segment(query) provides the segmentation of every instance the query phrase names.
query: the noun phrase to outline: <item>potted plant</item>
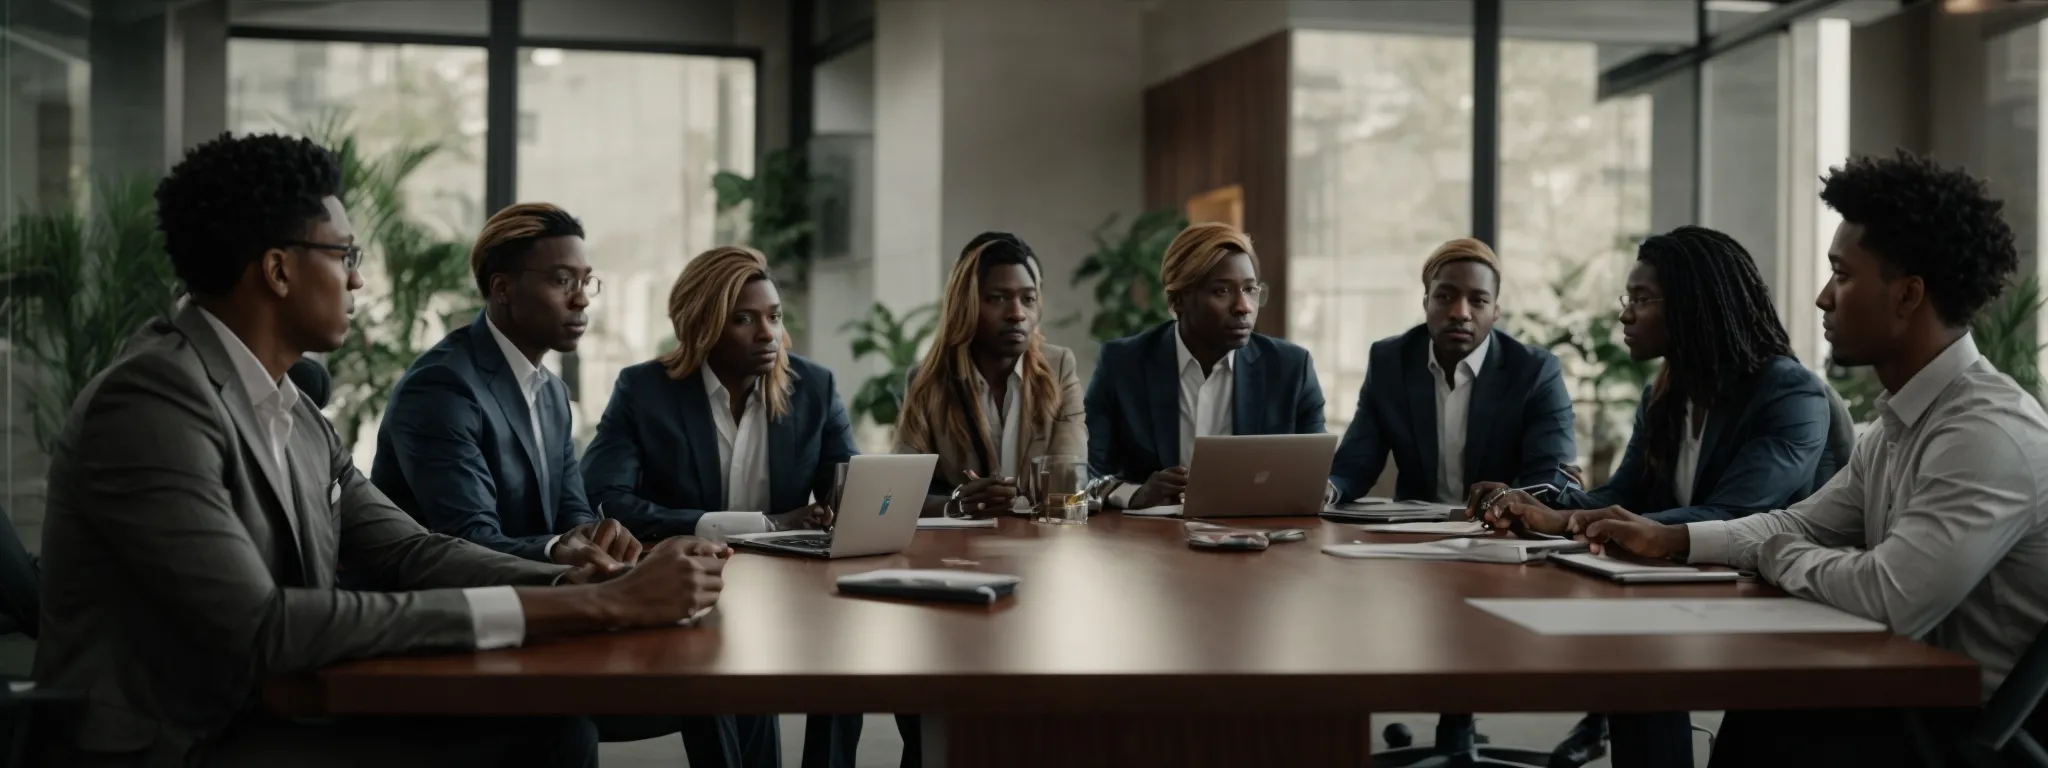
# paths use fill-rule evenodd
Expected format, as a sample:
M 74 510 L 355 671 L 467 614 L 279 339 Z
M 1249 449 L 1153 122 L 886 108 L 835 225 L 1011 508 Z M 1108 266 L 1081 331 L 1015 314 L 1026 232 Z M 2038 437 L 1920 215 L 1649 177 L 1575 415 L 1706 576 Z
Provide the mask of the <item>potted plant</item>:
M 866 317 L 846 324 L 843 329 L 854 334 L 851 348 L 856 362 L 875 355 L 883 360 L 884 370 L 863 382 L 852 399 L 850 407 L 854 419 L 864 418 L 877 427 L 894 428 L 907 387 L 909 371 L 918 363 L 925 344 L 937 330 L 938 305 L 927 304 L 898 315 L 879 302 L 871 307 Z
M 1160 276 L 1160 265 L 1169 244 L 1187 225 L 1187 219 L 1175 208 L 1162 208 L 1139 215 L 1120 235 L 1113 232 L 1119 216 L 1113 214 L 1091 233 L 1096 249 L 1083 259 L 1072 277 L 1077 284 L 1092 280 L 1097 312 L 1090 324 L 1091 336 L 1102 342 L 1130 336 L 1171 319 Z M 1068 324 L 1078 319 L 1077 314 L 1061 321 Z

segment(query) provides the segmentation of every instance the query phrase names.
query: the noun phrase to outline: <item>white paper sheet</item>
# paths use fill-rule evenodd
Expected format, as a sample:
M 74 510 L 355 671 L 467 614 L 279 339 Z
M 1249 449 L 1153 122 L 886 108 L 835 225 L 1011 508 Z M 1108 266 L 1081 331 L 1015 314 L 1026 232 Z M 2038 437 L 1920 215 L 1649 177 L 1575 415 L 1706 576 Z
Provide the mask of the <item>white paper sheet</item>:
M 1683 564 L 1646 564 L 1590 553 L 1556 555 L 1551 560 L 1562 565 L 1572 566 L 1625 583 L 1676 583 L 1731 582 L 1741 579 L 1738 572 L 1723 570 L 1706 570 Z
M 992 529 L 998 527 L 998 521 L 993 518 L 979 519 L 936 517 L 920 517 L 917 523 L 917 528 L 921 530 L 934 529 Z
M 1450 536 L 1476 536 L 1488 533 L 1488 529 L 1484 522 L 1476 520 L 1460 520 L 1462 521 L 1414 522 L 1359 525 L 1357 529 L 1368 532 L 1387 533 L 1432 534 Z
M 1129 516 L 1152 517 L 1176 517 L 1182 515 L 1183 505 L 1163 505 L 1139 509 L 1128 509 L 1122 510 L 1122 514 Z
M 1649 635 L 1763 633 L 1848 633 L 1888 631 L 1882 623 L 1866 620 L 1821 604 L 1793 598 L 1615 599 L 1467 599 L 1467 604 L 1544 635 Z

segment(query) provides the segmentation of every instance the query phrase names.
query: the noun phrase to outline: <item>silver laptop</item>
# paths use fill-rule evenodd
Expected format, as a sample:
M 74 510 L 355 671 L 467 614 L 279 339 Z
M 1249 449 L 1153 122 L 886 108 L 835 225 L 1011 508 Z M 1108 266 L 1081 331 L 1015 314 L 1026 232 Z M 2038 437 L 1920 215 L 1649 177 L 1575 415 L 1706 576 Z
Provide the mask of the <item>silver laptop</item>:
M 1197 437 L 1188 465 L 1189 479 L 1182 515 L 1189 518 L 1239 517 L 1311 517 L 1321 514 L 1332 462 L 1340 437 L 1334 434 L 1215 436 Z
M 935 454 L 862 455 L 851 458 L 836 511 L 836 520 L 831 531 L 788 531 L 728 536 L 728 542 L 737 547 L 830 559 L 899 553 L 912 542 L 938 458 Z

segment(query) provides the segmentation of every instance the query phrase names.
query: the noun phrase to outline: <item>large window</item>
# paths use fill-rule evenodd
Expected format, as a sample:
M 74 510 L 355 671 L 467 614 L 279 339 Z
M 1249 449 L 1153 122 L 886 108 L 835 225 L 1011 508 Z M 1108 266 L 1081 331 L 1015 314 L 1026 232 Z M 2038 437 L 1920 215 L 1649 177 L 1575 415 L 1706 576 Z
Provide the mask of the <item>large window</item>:
M 1332 431 L 1341 431 L 1354 415 L 1356 395 L 1365 378 L 1369 346 L 1376 340 L 1403 332 L 1423 318 L 1419 264 L 1438 243 L 1470 233 L 1472 48 L 1469 38 L 1368 32 L 1299 31 L 1294 40 L 1288 295 L 1288 334 L 1313 352 Z
M 1599 482 L 1625 445 L 1639 383 L 1609 372 L 1627 367 L 1627 361 L 1584 342 L 1614 339 L 1619 296 L 1638 241 L 1651 230 L 1653 93 L 1641 93 L 1598 99 L 1599 43 L 1507 39 L 1502 44 L 1500 163 L 1500 234 L 1495 247 L 1504 264 L 1501 327 L 1527 343 L 1543 345 L 1569 339 L 1556 347 L 1575 400 L 1582 466 Z M 1689 155 L 1670 172 L 1688 173 Z
M 672 284 L 690 258 L 719 243 L 719 223 L 712 178 L 720 170 L 752 176 L 755 147 L 754 70 L 752 60 L 678 55 L 526 49 L 520 66 L 518 192 L 521 200 L 553 202 L 581 218 L 593 266 L 604 281 L 605 291 L 591 301 L 592 328 L 578 349 L 576 370 L 560 370 L 580 385 L 578 428 L 583 437 L 592 432 L 620 369 L 652 358 L 673 344 L 674 330 L 667 316 L 667 297 Z

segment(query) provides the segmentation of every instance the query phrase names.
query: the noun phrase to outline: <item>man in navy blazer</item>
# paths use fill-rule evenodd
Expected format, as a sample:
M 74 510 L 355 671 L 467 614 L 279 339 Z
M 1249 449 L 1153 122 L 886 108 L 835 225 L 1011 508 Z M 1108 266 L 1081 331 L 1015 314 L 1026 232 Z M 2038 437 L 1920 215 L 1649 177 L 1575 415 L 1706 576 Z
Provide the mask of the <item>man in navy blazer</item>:
M 599 286 L 583 253 L 581 226 L 561 209 L 539 203 L 512 206 L 491 219 L 472 253 L 472 265 L 488 305 L 469 326 L 456 329 L 416 360 L 395 386 L 379 430 L 371 477 L 375 485 L 427 528 L 536 561 L 617 568 L 637 557 L 639 546 L 615 524 L 605 527 L 605 546 L 595 547 L 599 518 L 586 501 L 574 454 L 566 385 L 538 363 L 546 350 L 573 351 L 587 327 L 587 299 Z
M 1576 462 L 1572 403 L 1557 360 L 1548 350 L 1523 344 L 1497 329 L 1499 276 L 1497 258 L 1485 244 L 1466 237 L 1443 244 L 1425 263 L 1423 271 L 1425 322 L 1400 335 L 1377 342 L 1371 347 L 1367 379 L 1360 390 L 1357 410 L 1334 460 L 1330 480 L 1334 501 L 1364 497 L 1377 482 L 1390 454 L 1398 467 L 1395 499 L 1463 503 L 1469 486 L 1486 480 L 1519 487 L 1541 484 L 1566 485 L 1559 467 Z
M 1196 436 L 1323 433 L 1325 401 L 1308 352 L 1299 346 L 1251 331 L 1265 290 L 1249 238 L 1231 225 L 1211 223 L 1192 225 L 1175 238 L 1162 262 L 1162 281 L 1176 319 L 1135 336 L 1104 343 L 1084 401 L 1092 472 L 1113 481 L 1106 498 L 1111 505 L 1131 509 L 1179 503 L 1187 483 L 1186 464 Z
M 604 520 L 588 505 L 574 450 L 566 385 L 539 364 L 546 351 L 572 352 L 589 324 L 584 309 L 602 286 L 585 257 L 581 224 L 560 208 L 545 204 L 518 204 L 491 217 L 471 253 L 471 268 L 488 304 L 471 325 L 453 330 L 413 364 L 394 388 L 379 433 L 371 481 L 396 504 L 432 530 L 534 560 L 591 567 L 600 579 L 626 571 L 639 557 L 641 545 L 618 521 Z M 680 732 L 691 766 L 769 766 L 780 762 L 771 718 L 693 717 L 595 717 L 602 741 L 635 741 Z

